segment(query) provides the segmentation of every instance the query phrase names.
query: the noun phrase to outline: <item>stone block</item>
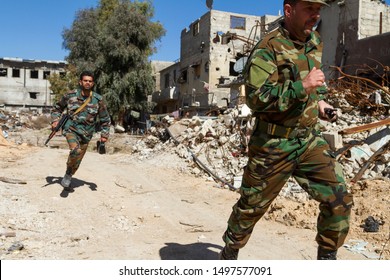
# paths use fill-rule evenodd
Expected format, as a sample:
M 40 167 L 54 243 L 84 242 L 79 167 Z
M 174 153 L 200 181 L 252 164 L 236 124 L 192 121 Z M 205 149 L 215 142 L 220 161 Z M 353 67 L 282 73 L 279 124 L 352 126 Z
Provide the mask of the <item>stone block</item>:
M 324 138 L 328 143 L 331 149 L 333 150 L 337 150 L 343 147 L 343 145 L 342 136 L 336 131 L 330 131 L 326 132 L 323 132 L 322 134 Z

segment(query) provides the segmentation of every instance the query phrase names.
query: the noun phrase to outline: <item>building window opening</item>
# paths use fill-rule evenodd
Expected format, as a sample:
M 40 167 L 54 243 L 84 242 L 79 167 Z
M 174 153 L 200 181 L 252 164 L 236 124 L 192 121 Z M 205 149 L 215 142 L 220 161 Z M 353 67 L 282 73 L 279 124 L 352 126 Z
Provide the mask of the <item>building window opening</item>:
M 33 79 L 38 79 L 38 70 L 30 70 L 30 78 Z
M 230 19 L 230 28 L 233 29 L 240 29 L 245 30 L 246 24 L 246 19 L 243 17 L 231 16 Z
M 12 69 L 12 77 L 15 78 L 19 78 L 20 76 L 20 69 Z
M 194 65 L 193 67 L 194 71 L 194 79 L 197 80 L 195 79 L 200 79 L 201 71 L 201 66 L 199 63 L 198 65 Z
M 48 78 L 50 75 L 50 71 L 43 71 L 43 79 L 46 79 L 44 80 L 48 79 Z
M 193 35 L 193 36 L 197 36 L 195 35 L 199 34 L 200 24 L 198 20 L 197 22 L 193 23 L 192 27 Z
M 164 88 L 168 88 L 170 86 L 169 83 L 170 77 L 169 73 L 166 73 L 164 76 Z
M 65 78 L 66 76 L 66 72 L 60 72 L 59 74 L 61 78 Z
M 236 62 L 230 61 L 229 74 L 231 76 L 238 76 L 239 74 L 239 73 L 235 71 L 235 66 Z
M 40 93 L 37 92 L 29 92 L 29 95 L 31 99 L 37 99 L 37 95 Z
M 6 68 L 0 68 L 0 77 L 7 77 L 8 71 L 8 69 Z
M 187 82 L 187 70 L 183 70 L 180 75 L 179 79 L 179 83 L 183 83 Z

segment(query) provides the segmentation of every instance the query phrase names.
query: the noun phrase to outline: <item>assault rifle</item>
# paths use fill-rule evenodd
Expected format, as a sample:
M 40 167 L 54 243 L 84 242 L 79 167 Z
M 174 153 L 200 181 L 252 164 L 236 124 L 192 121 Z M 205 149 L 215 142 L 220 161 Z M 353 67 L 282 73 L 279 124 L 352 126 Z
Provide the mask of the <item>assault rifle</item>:
M 46 147 L 48 143 L 60 129 L 64 128 L 63 127 L 70 117 L 70 115 L 68 114 L 63 114 L 61 118 L 58 122 L 56 126 L 52 131 L 45 142 L 45 145 Z

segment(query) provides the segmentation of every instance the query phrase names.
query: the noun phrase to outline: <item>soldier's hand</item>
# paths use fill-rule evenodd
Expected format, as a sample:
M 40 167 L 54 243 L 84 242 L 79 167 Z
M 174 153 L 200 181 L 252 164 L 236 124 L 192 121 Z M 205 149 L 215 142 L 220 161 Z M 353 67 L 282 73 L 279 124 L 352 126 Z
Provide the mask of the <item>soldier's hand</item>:
M 302 84 L 306 91 L 309 92 L 316 88 L 324 85 L 325 80 L 325 76 L 322 70 L 318 69 L 315 67 L 313 67 L 313 68 L 306 77 L 302 80 Z
M 53 121 L 51 125 L 53 131 L 56 127 L 58 123 L 58 121 L 54 121 L 54 123 Z
M 322 100 L 318 102 L 319 108 L 319 115 L 320 119 L 332 122 L 336 121 L 338 117 L 337 114 L 337 109 L 334 109 L 333 107 L 323 100 Z
M 107 142 L 108 139 L 104 137 L 101 137 L 100 140 L 101 143 L 103 143 Z

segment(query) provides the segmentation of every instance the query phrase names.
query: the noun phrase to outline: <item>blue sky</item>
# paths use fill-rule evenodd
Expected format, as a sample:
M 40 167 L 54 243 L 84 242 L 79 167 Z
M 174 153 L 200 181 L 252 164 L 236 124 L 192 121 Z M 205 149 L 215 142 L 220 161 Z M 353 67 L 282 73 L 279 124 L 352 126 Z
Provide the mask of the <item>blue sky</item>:
M 7 0 L 3 0 L 1 4 L 0 31 L 0 57 L 16 57 L 26 59 L 49 60 L 64 60 L 68 52 L 62 48 L 62 32 L 64 28 L 70 28 L 78 10 L 98 6 L 99 0 Z M 155 11 L 155 16 L 153 20 L 161 22 L 166 30 L 166 34 L 161 40 L 156 42 L 158 52 L 150 58 L 154 60 L 173 61 L 178 59 L 180 55 L 180 37 L 181 31 L 208 11 L 205 0 L 152 0 Z M 213 0 L 213 9 L 252 15 L 277 15 L 281 13 L 283 0 Z M 390 4 L 390 0 L 385 1 Z

